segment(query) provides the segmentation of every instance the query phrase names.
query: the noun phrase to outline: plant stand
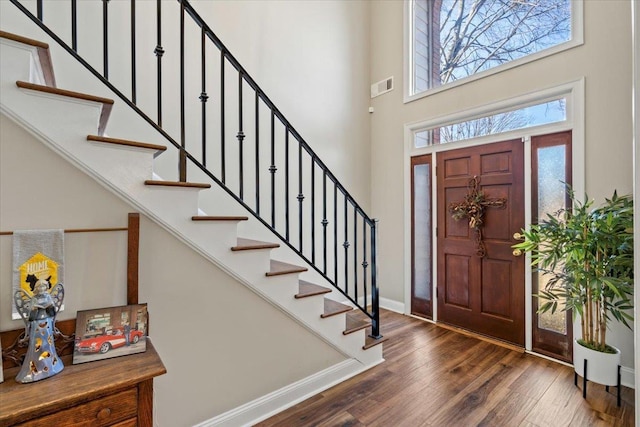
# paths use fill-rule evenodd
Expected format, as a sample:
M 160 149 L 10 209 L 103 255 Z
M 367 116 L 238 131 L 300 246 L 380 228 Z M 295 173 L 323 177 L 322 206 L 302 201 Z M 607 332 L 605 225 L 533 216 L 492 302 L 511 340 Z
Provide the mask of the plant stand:
M 617 365 L 617 406 L 620 407 L 621 405 L 621 365 Z M 583 398 L 586 399 L 587 387 L 588 378 L 587 375 L 587 369 L 588 363 L 587 359 L 582 359 L 584 360 L 583 369 L 583 386 L 582 390 L 583 394 Z M 574 371 L 574 385 L 577 386 L 578 384 L 578 373 Z M 606 385 L 606 391 L 609 392 L 609 385 Z

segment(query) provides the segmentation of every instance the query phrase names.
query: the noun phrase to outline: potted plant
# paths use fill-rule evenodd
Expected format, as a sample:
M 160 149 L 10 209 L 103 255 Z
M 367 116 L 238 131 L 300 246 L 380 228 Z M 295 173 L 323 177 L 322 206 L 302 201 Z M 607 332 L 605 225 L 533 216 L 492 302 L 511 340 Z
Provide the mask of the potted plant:
M 513 247 L 531 253 L 533 266 L 542 274 L 548 275 L 550 281 L 535 295 L 540 301 L 538 312 L 572 311 L 574 317 L 580 315 L 581 339 L 574 340 L 574 371 L 584 377 L 583 393 L 586 397 L 586 379 L 606 385 L 619 385 L 620 351 L 606 343 L 607 322 L 614 319 L 631 328 L 633 301 L 633 203 L 630 196 L 618 196 L 616 192 L 599 207 L 593 207 L 593 201 L 582 202 L 576 199 L 574 192 L 567 185 L 567 191 L 571 201 L 572 209 L 563 209 L 547 217 L 523 232 L 524 240 Z

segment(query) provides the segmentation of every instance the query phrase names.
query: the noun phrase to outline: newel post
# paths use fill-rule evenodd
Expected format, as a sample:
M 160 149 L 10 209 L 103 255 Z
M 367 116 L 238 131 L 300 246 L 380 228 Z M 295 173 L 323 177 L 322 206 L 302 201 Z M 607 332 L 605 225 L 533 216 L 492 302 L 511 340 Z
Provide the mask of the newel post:
M 380 318 L 379 302 L 378 275 L 378 226 L 379 220 L 374 218 L 372 223 L 371 234 L 372 260 L 372 268 L 371 272 L 372 282 L 371 292 L 372 296 L 372 331 L 370 335 L 373 339 L 378 339 L 382 338 L 379 322 Z

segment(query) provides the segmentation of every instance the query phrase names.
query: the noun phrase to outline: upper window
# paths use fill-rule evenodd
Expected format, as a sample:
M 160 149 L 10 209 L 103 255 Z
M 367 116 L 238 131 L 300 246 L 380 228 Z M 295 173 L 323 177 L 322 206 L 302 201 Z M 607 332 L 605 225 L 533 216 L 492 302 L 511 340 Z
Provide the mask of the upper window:
M 409 0 L 411 29 L 410 36 L 410 80 L 409 95 L 415 95 L 433 88 L 459 80 L 564 43 L 572 39 L 572 0 Z
M 484 136 L 497 134 L 514 130 L 561 122 L 567 119 L 566 97 L 561 98 L 523 107 L 516 107 L 500 113 L 492 114 L 468 120 L 459 121 L 450 124 L 418 131 L 414 135 L 414 147 L 419 148 L 427 146 L 471 139 Z

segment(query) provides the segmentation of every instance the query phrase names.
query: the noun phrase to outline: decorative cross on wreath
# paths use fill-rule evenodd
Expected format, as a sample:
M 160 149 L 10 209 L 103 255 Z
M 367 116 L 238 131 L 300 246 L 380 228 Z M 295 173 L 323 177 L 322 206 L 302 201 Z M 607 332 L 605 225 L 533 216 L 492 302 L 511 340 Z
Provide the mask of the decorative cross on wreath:
M 463 201 L 450 203 L 448 208 L 449 212 L 456 221 L 465 218 L 469 218 L 469 227 L 475 230 L 476 234 L 476 254 L 480 257 L 486 256 L 486 248 L 483 241 L 482 234 L 483 219 L 485 208 L 492 207 L 503 209 L 506 207 L 507 198 L 502 198 L 488 199 L 479 188 L 480 181 L 480 177 L 475 176 L 469 180 L 468 188 L 469 190 Z

